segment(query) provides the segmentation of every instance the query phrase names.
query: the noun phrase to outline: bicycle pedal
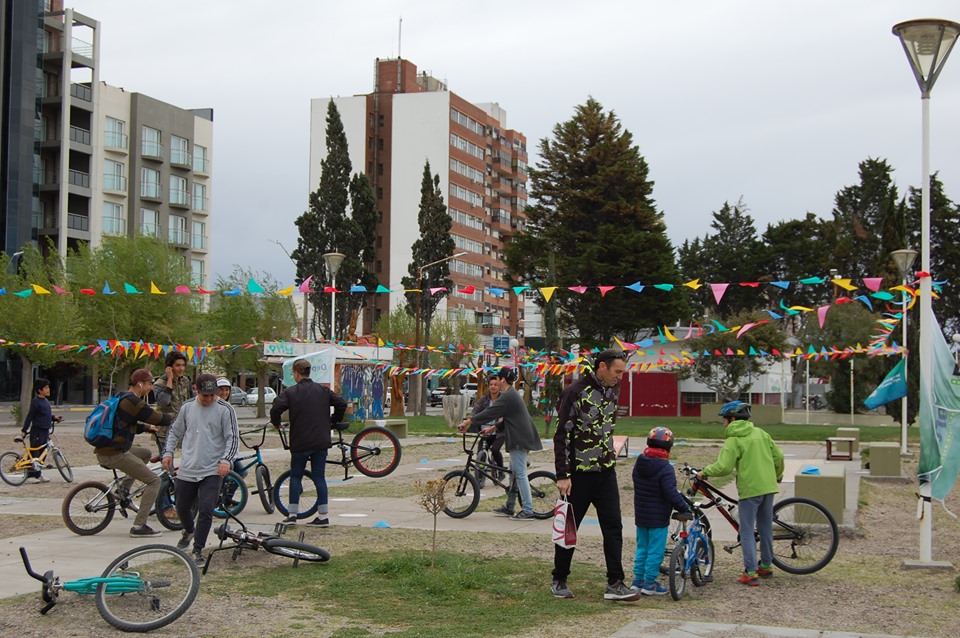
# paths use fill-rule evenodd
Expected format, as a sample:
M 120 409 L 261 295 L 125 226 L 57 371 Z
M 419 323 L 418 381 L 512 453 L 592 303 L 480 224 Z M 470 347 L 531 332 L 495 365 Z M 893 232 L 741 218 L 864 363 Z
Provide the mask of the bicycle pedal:
M 723 548 L 725 552 L 729 553 L 727 554 L 732 554 L 734 550 L 735 546 L 724 546 Z
M 286 534 L 288 527 L 285 523 L 280 522 L 275 524 L 274 530 L 275 534 L 282 536 Z

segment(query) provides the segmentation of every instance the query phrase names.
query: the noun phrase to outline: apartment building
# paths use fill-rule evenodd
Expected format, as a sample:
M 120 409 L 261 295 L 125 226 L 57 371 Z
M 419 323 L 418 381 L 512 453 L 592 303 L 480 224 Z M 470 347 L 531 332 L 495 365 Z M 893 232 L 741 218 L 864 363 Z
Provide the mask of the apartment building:
M 417 219 L 424 162 L 428 160 L 441 185 L 452 221 L 452 232 L 457 251 L 468 254 L 448 262 L 455 288 L 439 309 L 453 319 L 475 322 L 485 336 L 522 334 L 523 304 L 512 294 L 495 294 L 492 290 L 505 289 L 503 251 L 512 234 L 525 226 L 527 159 L 526 136 L 507 126 L 507 112 L 496 103 L 474 103 L 448 90 L 447 85 L 406 59 L 376 60 L 374 72 L 374 90 L 369 94 L 332 98 L 341 114 L 355 172 L 365 172 L 374 188 L 380 214 L 376 242 L 376 258 L 371 268 L 383 285 L 397 290 L 411 260 L 411 247 L 419 235 Z M 311 100 L 310 167 L 309 191 L 316 191 L 326 150 L 326 117 L 329 99 Z M 383 313 L 404 302 L 402 295 L 378 295 L 373 312 L 364 318 L 365 331 Z M 473 294 L 459 291 L 473 285 Z

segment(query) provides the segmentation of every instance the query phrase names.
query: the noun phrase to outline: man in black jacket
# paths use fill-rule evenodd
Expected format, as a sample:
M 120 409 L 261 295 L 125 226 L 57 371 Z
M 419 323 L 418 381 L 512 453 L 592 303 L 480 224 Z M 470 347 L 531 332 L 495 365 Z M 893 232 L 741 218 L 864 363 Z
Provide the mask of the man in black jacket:
M 325 465 L 328 451 L 332 444 L 331 433 L 332 423 L 340 423 L 345 415 L 348 405 L 344 399 L 323 385 L 313 382 L 311 378 L 311 362 L 305 359 L 297 359 L 292 366 L 295 385 L 285 389 L 275 399 L 270 412 L 270 422 L 279 429 L 281 415 L 289 409 L 290 429 L 290 449 L 291 457 L 289 511 L 285 524 L 292 525 L 297 523 L 303 475 L 309 460 L 311 467 L 311 476 L 317 488 L 318 516 L 307 525 L 318 527 L 328 527 L 328 493 L 325 477 Z

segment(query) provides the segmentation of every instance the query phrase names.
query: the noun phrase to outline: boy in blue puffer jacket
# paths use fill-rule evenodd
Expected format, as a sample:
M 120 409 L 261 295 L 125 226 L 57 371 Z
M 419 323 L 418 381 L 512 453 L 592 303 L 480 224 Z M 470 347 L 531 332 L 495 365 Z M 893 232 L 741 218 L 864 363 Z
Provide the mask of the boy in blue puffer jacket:
M 666 427 L 656 427 L 650 431 L 647 441 L 647 446 L 642 455 L 637 458 L 633 471 L 635 520 L 636 528 L 636 550 L 632 588 L 637 589 L 644 595 L 664 595 L 669 591 L 657 581 L 660 565 L 665 553 L 669 524 L 672 511 L 689 512 L 689 508 L 678 490 L 674 468 L 669 462 L 669 458 L 674 439 L 673 433 Z

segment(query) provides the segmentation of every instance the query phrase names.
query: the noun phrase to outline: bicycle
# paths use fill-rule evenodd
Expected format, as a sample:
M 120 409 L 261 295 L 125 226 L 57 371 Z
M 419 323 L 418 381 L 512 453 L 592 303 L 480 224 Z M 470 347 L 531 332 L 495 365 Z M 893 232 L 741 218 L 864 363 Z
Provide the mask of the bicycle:
M 481 436 L 481 438 L 476 456 L 477 463 L 481 465 L 491 465 L 494 467 L 500 467 L 492 463 L 493 455 L 492 449 L 496 438 L 496 434 L 488 436 Z M 486 483 L 486 477 L 481 471 L 475 471 L 474 475 L 481 489 L 485 487 Z M 502 473 L 498 470 L 492 468 L 491 472 L 497 479 L 502 478 Z
M 354 466 L 363 475 L 374 478 L 384 477 L 392 473 L 399 465 L 402 453 L 400 442 L 394 434 L 385 428 L 377 426 L 366 427 L 358 432 L 349 443 L 343 440 L 343 432 L 349 428 L 349 423 L 345 422 L 332 425 L 332 432 L 336 432 L 337 440 L 333 442 L 325 464 L 341 466 L 344 470 L 344 481 L 350 480 L 349 467 Z M 302 478 L 302 493 L 299 501 L 298 518 L 307 518 L 315 513 L 319 504 L 316 499 L 317 488 L 308 472 Z M 279 476 L 273 487 L 273 499 L 277 510 L 286 516 L 290 513 L 288 508 L 290 471 L 288 470 Z M 287 428 L 280 428 L 281 442 L 285 451 L 289 449 Z M 335 448 L 339 449 L 340 459 L 330 458 L 330 454 Z
M 0 454 L 0 479 L 12 486 L 20 486 L 26 482 L 29 472 L 41 470 L 50 467 L 47 461 L 47 456 L 51 458 L 62 478 L 68 483 L 73 482 L 73 471 L 63 453 L 56 444 L 54 433 L 54 428 L 50 428 L 50 439 L 44 445 L 30 448 L 22 436 L 17 436 L 13 441 L 23 444 L 25 451 L 21 454 L 11 451 Z M 56 424 L 62 417 L 55 417 Z
M 269 553 L 294 559 L 294 567 L 298 566 L 299 561 L 316 562 L 327 562 L 330 558 L 330 553 L 325 549 L 303 542 L 304 532 L 300 533 L 300 542 L 280 537 L 286 530 L 286 525 L 280 523 L 276 524 L 277 533 L 251 532 L 238 517 L 231 512 L 226 522 L 216 528 L 216 534 L 220 541 L 219 546 L 210 551 L 201 571 L 206 574 L 214 553 L 222 551 L 232 551 L 232 560 L 236 561 L 245 548 L 254 551 L 262 548 Z M 240 527 L 232 529 L 229 524 L 230 520 L 236 521 Z M 227 494 L 221 489 L 220 498 L 222 503 Z M 223 546 L 228 539 L 233 541 L 233 546 Z
M 100 614 L 109 624 L 123 631 L 134 632 L 146 632 L 166 626 L 182 616 L 193 603 L 199 590 L 200 578 L 199 570 L 189 555 L 174 547 L 156 544 L 141 546 L 125 552 L 112 561 L 100 576 L 64 582 L 51 570 L 41 575 L 32 570 L 25 547 L 18 548 L 28 575 L 42 583 L 41 598 L 45 604 L 39 611 L 45 615 L 57 604 L 59 595 L 62 590 L 83 594 L 93 594 Z
M 839 544 L 839 530 L 833 515 L 821 504 L 811 499 L 800 497 L 789 497 L 775 503 L 773 509 L 773 564 L 787 573 L 802 575 L 813 573 L 825 567 L 836 554 Z M 686 492 L 690 497 L 699 494 L 706 499 L 698 504 L 701 511 L 714 507 L 739 535 L 736 544 L 722 547 L 728 554 L 741 545 L 739 520 L 730 513 L 740 502 L 727 495 L 704 479 L 696 479 L 696 475 L 700 470 L 685 463 L 681 471 L 691 483 Z M 712 540 L 712 533 L 708 522 L 705 526 L 705 534 Z M 754 534 L 756 543 L 759 538 Z
M 676 543 L 670 553 L 668 573 L 669 590 L 672 598 L 677 601 L 681 600 L 686 590 L 686 580 L 689 578 L 695 586 L 702 586 L 713 580 L 712 574 L 715 557 L 713 540 L 709 534 L 709 524 L 699 505 L 684 497 L 691 509 L 692 514 L 678 512 L 671 515 L 673 519 L 679 521 L 679 527 L 675 534 Z
M 264 463 L 260 449 L 263 446 L 268 425 L 265 425 L 261 428 L 240 433 L 240 439 L 244 446 L 253 450 L 253 454 L 245 455 L 234 459 L 234 469 L 242 478 L 251 467 L 256 467 L 254 471 L 257 489 L 254 493 L 258 495 L 262 505 L 267 514 L 272 514 L 275 510 L 273 487 L 268 466 Z M 259 443 L 253 444 L 248 443 L 244 437 L 258 432 L 262 433 Z M 244 465 L 242 461 L 252 460 Z
M 475 458 L 479 440 L 483 437 L 478 433 L 473 433 L 473 443 L 468 448 L 467 443 L 468 433 L 463 433 L 463 449 L 467 456 L 464 468 L 448 472 L 444 477 L 444 513 L 453 518 L 464 518 L 474 512 L 479 504 L 481 486 L 476 477 L 479 473 L 486 480 L 508 492 L 516 489 L 510 468 L 479 461 Z M 536 519 L 552 518 L 559 494 L 554 473 L 540 470 L 528 474 L 532 497 L 533 514 Z

